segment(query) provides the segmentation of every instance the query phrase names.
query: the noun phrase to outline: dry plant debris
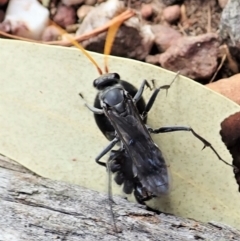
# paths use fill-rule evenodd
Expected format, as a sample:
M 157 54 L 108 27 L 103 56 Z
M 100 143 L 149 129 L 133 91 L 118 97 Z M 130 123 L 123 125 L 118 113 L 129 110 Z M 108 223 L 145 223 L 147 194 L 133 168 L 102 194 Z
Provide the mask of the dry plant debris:
M 133 0 L 129 1 L 109 0 L 105 2 L 101 0 L 41 0 L 42 6 L 35 0 L 30 1 L 32 6 L 27 13 L 23 12 L 24 4 L 20 5 L 16 0 L 5 0 L 0 2 L 0 35 L 10 38 L 35 41 L 66 46 L 70 46 L 71 42 L 67 40 L 49 23 L 47 27 L 46 19 L 50 18 L 73 35 L 77 41 L 82 43 L 86 49 L 98 52 L 103 52 L 105 33 L 112 19 L 129 8 L 134 12 L 136 16 L 129 16 L 120 28 L 113 46 L 112 53 L 114 55 L 136 59 L 156 64 L 173 71 L 180 70 L 182 74 L 202 83 L 206 83 L 229 77 L 234 74 L 238 73 L 239 66 L 238 61 L 238 47 L 232 43 L 238 43 L 237 27 L 233 21 L 226 20 L 232 15 L 237 23 L 239 18 L 238 13 L 234 11 L 237 7 L 237 1 L 195 0 L 147 0 L 141 1 Z M 214 44 L 202 43 L 207 33 L 214 37 Z M 31 17 L 24 18 L 23 15 L 34 16 L 35 24 L 31 23 Z M 203 63 L 205 53 L 211 53 L 205 56 L 205 63 Z M 189 51 L 177 51 L 182 48 Z M 227 51 L 223 52 L 223 45 Z M 199 67 L 198 63 L 202 63 Z

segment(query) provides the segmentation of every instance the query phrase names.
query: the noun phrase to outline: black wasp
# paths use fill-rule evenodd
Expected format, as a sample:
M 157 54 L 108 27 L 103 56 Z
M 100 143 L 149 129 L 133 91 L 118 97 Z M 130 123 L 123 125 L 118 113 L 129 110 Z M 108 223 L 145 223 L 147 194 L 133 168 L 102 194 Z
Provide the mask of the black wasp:
M 221 161 L 231 166 L 221 158 L 211 144 L 195 132 L 192 128 L 184 126 L 178 126 L 162 127 L 157 129 L 153 129 L 144 124 L 144 120 L 153 105 L 156 98 L 161 89 L 169 89 L 174 80 L 170 85 L 166 85 L 155 89 L 146 105 L 141 105 L 141 110 L 140 115 L 136 105 L 142 97 L 145 86 L 150 87 L 149 83 L 145 79 L 138 90 L 135 94 L 135 88 L 130 85 L 128 87 L 134 95 L 131 95 L 124 87 L 123 83 L 118 74 L 114 73 L 110 73 L 101 76 L 94 81 L 93 85 L 99 91 L 95 99 L 94 108 L 86 103 L 85 104 L 95 115 L 96 121 L 100 129 L 111 142 L 95 159 L 98 164 L 108 167 L 113 173 L 116 173 L 115 178 L 116 183 L 123 186 L 123 191 L 127 194 L 134 192 L 134 196 L 139 203 L 143 203 L 155 197 L 168 193 L 169 189 L 169 178 L 167 166 L 161 151 L 153 141 L 150 134 L 154 134 L 178 131 L 191 131 L 193 135 L 203 142 L 204 147 L 210 147 Z M 110 151 L 110 155 L 107 162 L 107 164 L 99 160 Z M 111 150 L 118 143 L 120 143 L 120 149 L 116 150 Z M 97 117 L 102 115 L 105 119 Z
M 166 163 L 164 159 L 161 151 L 153 141 L 150 134 L 154 134 L 177 131 L 191 131 L 193 135 L 203 142 L 204 147 L 209 146 L 221 161 L 231 166 L 231 165 L 224 161 L 215 150 L 210 143 L 196 133 L 192 128 L 182 126 L 166 127 L 162 127 L 158 129 L 153 129 L 145 125 L 147 114 L 150 110 L 160 90 L 170 88 L 170 84 L 155 89 L 146 106 L 143 100 L 142 96 L 145 86 L 151 87 L 145 79 L 138 90 L 126 81 L 121 80 L 119 75 L 115 73 L 102 74 L 101 70 L 97 64 L 81 46 L 74 40 L 69 37 L 70 42 L 82 51 L 97 68 L 100 75 L 93 83 L 94 87 L 99 91 L 95 99 L 94 108 L 86 103 L 86 106 L 94 113 L 96 122 L 99 128 L 110 141 L 109 145 L 95 158 L 96 162 L 101 165 L 106 167 L 115 174 L 115 179 L 116 183 L 123 186 L 123 191 L 127 194 L 134 192 L 135 197 L 139 203 L 143 203 L 153 197 L 161 196 L 169 191 L 169 177 Z M 109 27 L 106 39 L 106 44 L 104 52 L 105 56 L 109 55 L 114 38 L 118 27 L 127 19 L 133 15 L 132 11 L 127 10 L 112 20 L 112 25 Z M 110 154 L 107 163 L 101 162 L 100 159 L 110 150 Z M 118 142 L 121 147 L 117 150 L 111 150 Z M 106 70 L 108 65 L 105 65 Z

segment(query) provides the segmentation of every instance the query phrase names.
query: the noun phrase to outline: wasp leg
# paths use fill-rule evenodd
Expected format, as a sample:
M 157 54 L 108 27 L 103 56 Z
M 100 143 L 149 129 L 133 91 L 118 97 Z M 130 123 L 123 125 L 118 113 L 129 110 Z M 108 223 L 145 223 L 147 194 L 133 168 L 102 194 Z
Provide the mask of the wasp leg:
M 104 111 L 102 109 L 96 108 L 88 104 L 85 100 L 82 94 L 80 93 L 79 92 L 79 96 L 84 100 L 85 104 L 86 107 L 95 114 L 104 114 Z
M 136 103 L 141 99 L 144 89 L 145 85 L 151 90 L 152 89 L 150 85 L 147 81 L 148 80 L 143 80 L 143 81 L 140 87 L 137 92 L 133 98 L 133 102 Z
M 113 201 L 112 190 L 112 176 L 111 167 L 111 163 L 113 159 L 112 158 L 110 153 L 110 156 L 106 164 L 107 171 L 108 175 L 108 196 L 110 203 L 111 201 L 110 205 L 113 204 L 115 204 L 114 199 Z
M 95 114 L 99 114 L 100 115 L 104 114 L 104 111 L 101 109 L 96 108 L 89 105 L 90 104 L 85 103 L 85 106 L 91 111 Z
M 148 111 L 149 112 L 153 105 L 155 101 L 157 96 L 159 93 L 161 89 L 165 89 L 166 91 L 166 96 L 168 92 L 168 90 L 176 79 L 178 77 L 179 73 L 178 71 L 176 75 L 170 84 L 169 85 L 165 85 L 161 86 L 156 89 L 155 89 L 148 102 L 142 115 L 143 117 L 147 115 Z M 154 80 L 152 80 L 153 82 L 154 84 Z
M 95 160 L 98 164 L 106 167 L 107 166 L 106 163 L 98 161 L 108 152 L 115 146 L 118 141 L 119 143 L 119 138 L 115 137 L 109 144 L 105 149 L 104 147 L 104 149 L 95 159 Z
M 149 127 L 147 127 L 149 132 L 154 134 L 163 133 L 179 131 L 190 131 L 195 137 L 201 141 L 204 145 L 203 150 L 205 147 L 209 147 L 215 154 L 218 158 L 220 160 L 225 163 L 225 164 L 235 168 L 235 167 L 224 160 L 221 157 L 211 144 L 205 139 L 195 132 L 191 127 L 181 126 L 170 126 L 168 127 L 162 127 L 157 129 L 153 129 Z
M 154 197 L 156 197 L 150 193 L 143 187 L 142 186 L 140 182 L 136 185 L 135 186 L 134 191 L 134 195 L 138 203 L 142 204 L 143 206 L 145 203 L 145 202 L 150 200 Z

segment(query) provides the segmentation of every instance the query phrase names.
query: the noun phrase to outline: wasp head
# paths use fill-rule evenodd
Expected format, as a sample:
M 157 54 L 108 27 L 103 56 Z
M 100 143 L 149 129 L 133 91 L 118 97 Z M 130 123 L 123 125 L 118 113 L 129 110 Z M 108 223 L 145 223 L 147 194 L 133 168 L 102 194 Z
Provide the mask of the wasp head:
M 105 88 L 118 84 L 120 82 L 120 78 L 119 74 L 115 73 L 110 73 L 102 75 L 100 77 L 94 80 L 93 85 L 96 89 L 100 90 L 104 90 Z

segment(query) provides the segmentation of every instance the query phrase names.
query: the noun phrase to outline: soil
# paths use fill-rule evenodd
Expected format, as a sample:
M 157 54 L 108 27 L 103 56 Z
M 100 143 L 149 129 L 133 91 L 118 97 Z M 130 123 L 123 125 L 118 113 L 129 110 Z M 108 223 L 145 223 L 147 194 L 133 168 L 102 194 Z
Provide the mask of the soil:
M 209 32 L 214 32 L 215 34 L 218 30 L 219 23 L 221 15 L 222 10 L 219 6 L 216 0 L 184 0 L 184 4 L 186 7 L 186 15 L 188 20 L 186 26 L 183 26 L 184 29 L 187 35 L 191 35 L 195 36 L 201 34 Z
M 222 10 L 219 5 L 217 0 L 184 0 L 181 8 L 181 20 L 171 25 L 171 27 L 177 30 L 182 34 L 186 36 L 196 36 L 207 33 L 211 32 L 212 33 L 218 33 Z M 229 77 L 235 74 L 229 67 L 229 63 L 225 61 L 215 77 L 213 81 L 220 79 Z M 159 2 L 159 0 L 144 0 L 146 1 L 131 0 L 131 7 L 138 10 L 141 8 L 141 2 L 148 3 L 154 3 L 159 4 L 159 8 L 163 6 Z M 149 24 L 165 24 L 161 17 L 157 16 L 153 16 L 151 20 L 150 18 L 148 21 Z M 157 52 L 155 45 L 150 54 L 156 54 Z M 219 64 L 220 66 L 222 54 L 219 52 Z M 125 0 L 126 4 L 129 4 L 129 0 Z
M 148 24 L 168 24 L 173 28 L 177 30 L 182 34 L 186 36 L 197 36 L 206 33 L 218 33 L 222 9 L 219 5 L 218 0 L 170 0 L 127 0 L 123 0 L 126 6 L 130 7 L 139 11 L 139 13 L 141 9 L 143 4 L 150 4 L 153 8 L 153 14 L 147 19 L 143 21 L 148 21 Z M 181 16 L 180 20 L 171 24 L 166 23 L 162 16 L 162 11 L 167 6 L 163 3 L 173 3 L 180 4 L 181 8 Z M 236 73 L 228 62 L 229 61 L 224 61 L 221 67 L 215 76 L 214 80 L 216 80 L 229 77 Z M 84 4 L 84 0 L 82 4 L 70 6 L 74 12 L 72 18 L 75 22 L 69 26 L 63 26 L 67 29 L 72 29 L 71 26 L 74 26 L 75 29 L 77 25 L 79 25 L 82 20 L 76 20 L 77 11 L 80 6 Z M 53 19 L 61 0 L 49 0 L 48 6 Z M 7 7 L 6 3 L 5 5 L 1 6 L 0 7 L 1 14 L 5 11 Z M 218 63 L 220 66 L 223 54 L 219 51 L 219 56 Z M 152 51 L 148 54 L 158 54 L 154 45 Z M 92 0 L 93 4 L 103 2 L 103 0 Z M 0 36 L 5 29 L 0 27 Z M 66 16 L 62 16 L 62 19 L 66 19 Z M 234 60 L 234 56 L 230 56 Z M 69 22 L 71 22 L 71 15 L 70 18 Z M 236 62 L 235 65 L 239 65 Z

